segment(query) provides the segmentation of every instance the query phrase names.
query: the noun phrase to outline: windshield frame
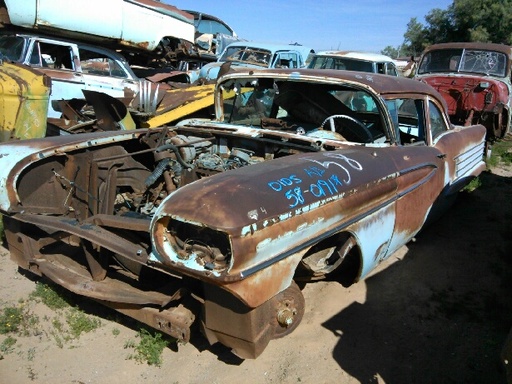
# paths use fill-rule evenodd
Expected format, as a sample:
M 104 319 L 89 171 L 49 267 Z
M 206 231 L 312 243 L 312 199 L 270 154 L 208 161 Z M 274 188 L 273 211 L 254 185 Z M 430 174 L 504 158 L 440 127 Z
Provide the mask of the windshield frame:
M 334 130 L 334 125 L 329 117 L 351 120 L 359 119 L 371 132 L 373 141 L 359 141 L 359 138 L 351 138 L 344 133 L 342 138 L 334 139 L 358 143 L 388 144 L 396 141 L 388 119 L 389 113 L 385 112 L 386 106 L 383 100 L 367 88 L 353 83 L 312 82 L 275 76 L 264 76 L 258 77 L 248 76 L 226 80 L 216 86 L 216 106 L 217 122 L 229 125 L 287 131 L 309 136 L 328 134 L 336 136 L 339 132 Z

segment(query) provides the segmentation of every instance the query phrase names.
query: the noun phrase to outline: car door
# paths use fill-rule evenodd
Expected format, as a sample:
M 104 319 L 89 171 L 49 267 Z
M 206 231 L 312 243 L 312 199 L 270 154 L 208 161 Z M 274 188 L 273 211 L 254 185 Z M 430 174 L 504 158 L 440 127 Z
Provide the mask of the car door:
M 82 90 L 85 86 L 84 80 L 79 69 L 77 45 L 69 43 L 48 39 L 37 38 L 32 40 L 28 49 L 25 64 L 36 67 L 51 78 L 52 82 L 51 92 L 48 112 L 48 116 L 57 118 L 61 116 L 59 105 L 59 100 L 67 100 L 75 98 L 83 98 Z
M 410 96 L 386 101 L 396 129 L 401 148 L 399 154 L 395 159 L 399 170 L 395 228 L 388 252 L 392 252 L 415 235 L 427 220 L 435 219 L 444 211 L 460 189 L 475 175 L 485 168 L 483 157 L 485 142 L 485 128 L 481 126 L 453 128 L 449 123 L 441 105 L 437 100 L 424 96 Z
M 425 96 L 412 94 L 393 98 L 386 101 L 397 137 L 398 146 L 393 152 L 398 172 L 397 177 L 397 194 L 395 208 L 396 219 L 392 237 L 390 241 L 387 254 L 391 254 L 403 244 L 408 242 L 421 228 L 426 221 L 432 207 L 445 184 L 446 161 L 437 148 L 429 145 L 427 105 L 427 100 Z
M 449 195 L 458 192 L 478 169 L 485 169 L 484 155 L 485 145 L 485 128 L 482 126 L 463 127 L 452 129 L 447 120 L 446 114 L 442 113 L 442 107 L 435 100 L 430 99 L 426 105 L 427 123 L 429 127 L 427 139 L 432 147 L 438 149 L 440 157 L 445 161 L 447 168 L 447 175 L 449 178 L 444 194 Z

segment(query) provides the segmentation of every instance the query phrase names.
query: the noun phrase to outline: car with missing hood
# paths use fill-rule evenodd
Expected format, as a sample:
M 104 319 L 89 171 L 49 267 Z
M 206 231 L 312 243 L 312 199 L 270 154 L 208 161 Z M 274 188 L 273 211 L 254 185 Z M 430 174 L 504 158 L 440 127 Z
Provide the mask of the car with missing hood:
M 10 257 L 22 268 L 46 277 L 73 292 L 98 301 L 185 342 L 197 324 L 210 343 L 220 342 L 242 358 L 257 358 L 272 339 L 290 334 L 300 323 L 306 306 L 299 284 L 328 278 L 347 287 L 365 278 L 377 266 L 419 233 L 423 226 L 444 211 L 461 189 L 484 170 L 485 128 L 480 125 L 465 127 L 450 124 L 442 97 L 427 84 L 410 79 L 348 71 L 240 68 L 220 76 L 215 88 L 216 120 L 190 119 L 173 126 L 127 131 L 88 133 L 0 144 L 0 205 Z M 349 101 L 359 91 L 372 99 L 377 109 L 360 108 Z
M 415 78 L 430 85 L 441 93 L 446 101 L 448 108 L 448 113 L 452 123 L 462 125 L 481 124 L 487 127 L 489 141 L 502 138 L 511 131 L 512 93 L 512 46 L 500 44 L 471 42 L 452 42 L 432 45 L 425 50 L 421 57 Z

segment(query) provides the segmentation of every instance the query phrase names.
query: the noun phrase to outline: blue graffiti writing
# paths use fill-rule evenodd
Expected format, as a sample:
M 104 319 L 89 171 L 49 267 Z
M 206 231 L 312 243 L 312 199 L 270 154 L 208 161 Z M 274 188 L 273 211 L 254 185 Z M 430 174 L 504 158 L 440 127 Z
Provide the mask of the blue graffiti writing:
M 290 176 L 286 178 L 282 178 L 276 181 L 273 181 L 268 183 L 269 187 L 278 192 L 283 190 L 284 187 L 290 186 L 294 184 L 298 184 L 302 183 L 302 180 L 295 175 L 290 175 Z
M 291 209 L 299 204 L 304 204 L 305 200 L 300 187 L 296 187 L 292 189 L 294 190 L 288 190 L 285 194 L 285 195 L 288 200 L 292 200 L 292 204 L 290 204 Z
M 313 176 L 317 176 L 321 177 L 326 171 L 325 169 L 322 169 L 315 166 L 311 167 L 309 167 L 304 169 L 304 170 L 308 176 L 313 177 Z
M 318 164 L 304 168 L 304 172 L 311 178 L 319 178 L 308 187 L 302 188 L 297 184 L 302 184 L 303 180 L 294 174 L 266 183 L 273 191 L 284 193 L 285 198 L 290 201 L 290 208 L 305 204 L 307 192 L 317 198 L 333 196 L 340 193 L 340 187 L 351 182 L 352 178 L 351 173 L 353 170 L 360 171 L 364 168 L 358 161 L 338 153 L 325 153 L 324 156 L 329 160 L 323 161 L 305 158 L 305 160 Z M 331 171 L 331 175 L 326 175 L 327 171 Z M 341 172 L 333 172 L 337 170 L 341 170 Z
M 337 185 L 341 187 L 342 183 L 336 175 L 331 175 L 328 180 L 320 180 L 315 184 L 310 184 L 310 192 L 316 197 L 320 197 L 327 196 L 327 194 L 332 195 L 338 193 Z

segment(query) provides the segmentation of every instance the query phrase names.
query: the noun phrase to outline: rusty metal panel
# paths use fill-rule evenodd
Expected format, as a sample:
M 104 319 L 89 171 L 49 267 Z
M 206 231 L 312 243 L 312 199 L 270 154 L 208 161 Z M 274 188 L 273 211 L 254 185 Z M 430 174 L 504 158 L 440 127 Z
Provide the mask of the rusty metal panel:
M 361 277 L 367 274 L 376 265 L 373 256 L 386 243 L 395 227 L 395 202 L 401 195 L 419 189 L 427 192 L 414 199 L 408 196 L 411 205 L 417 204 L 423 197 L 424 213 L 433 203 L 433 196 L 428 194 L 433 179 L 440 187 L 444 178 L 442 162 L 418 170 L 411 179 L 412 172 L 407 173 L 407 182 L 401 181 L 403 187 L 399 191 L 397 181 L 401 178 L 396 164 L 407 152 L 395 151 L 396 159 L 389 156 L 389 149 L 368 149 L 302 155 L 298 158 L 286 157 L 261 166 L 255 166 L 218 175 L 215 183 L 197 182 L 184 187 L 173 194 L 157 212 L 153 221 L 154 256 L 185 274 L 192 274 L 201 280 L 223 282 L 229 290 L 234 289 L 236 281 L 245 280 L 246 286 L 255 286 L 249 276 L 259 273 L 258 280 L 266 275 L 270 278 L 257 291 L 243 288 L 235 294 L 250 306 L 258 306 L 272 295 L 272 281 L 280 261 L 340 231 L 347 230 L 356 233 L 366 248 L 363 254 L 372 255 L 364 264 Z M 193 229 L 196 223 L 229 236 L 229 260 L 211 261 L 192 250 L 187 252 L 179 248 L 176 237 L 194 239 Z M 410 216 L 419 218 L 413 222 L 406 216 L 399 216 L 409 238 L 416 234 L 426 218 L 411 210 Z M 366 233 L 363 226 L 354 227 L 354 223 L 363 219 L 370 211 L 377 214 L 373 220 L 382 221 L 381 230 Z M 425 159 L 436 159 L 431 148 L 408 150 L 416 156 L 415 163 L 422 160 L 417 156 L 422 153 Z M 292 279 L 294 265 L 287 273 L 279 274 L 279 281 Z M 389 253 L 386 245 L 378 258 L 383 259 Z M 194 196 L 199 200 L 191 200 L 188 196 Z M 437 177 L 432 177 L 431 172 L 437 172 Z M 196 201 L 201 201 L 199 208 Z

